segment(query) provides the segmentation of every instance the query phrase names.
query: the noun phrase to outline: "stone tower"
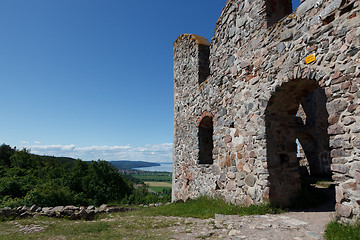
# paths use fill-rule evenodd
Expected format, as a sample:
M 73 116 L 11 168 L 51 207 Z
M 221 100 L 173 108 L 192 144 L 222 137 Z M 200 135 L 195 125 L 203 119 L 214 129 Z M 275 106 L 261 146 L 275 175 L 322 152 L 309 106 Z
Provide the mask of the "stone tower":
M 287 206 L 300 192 L 305 175 L 325 177 L 332 177 L 336 185 L 336 212 L 344 222 L 360 218 L 360 92 L 360 11 L 359 0 L 306 0 L 291 14 L 291 0 L 228 0 L 217 23 L 211 43 L 204 38 L 193 34 L 182 34 L 174 43 L 174 140 L 173 201 L 194 198 L 203 195 L 221 195 L 229 202 L 248 205 L 266 202 Z M 299 164 L 299 154 L 303 156 L 306 165 Z

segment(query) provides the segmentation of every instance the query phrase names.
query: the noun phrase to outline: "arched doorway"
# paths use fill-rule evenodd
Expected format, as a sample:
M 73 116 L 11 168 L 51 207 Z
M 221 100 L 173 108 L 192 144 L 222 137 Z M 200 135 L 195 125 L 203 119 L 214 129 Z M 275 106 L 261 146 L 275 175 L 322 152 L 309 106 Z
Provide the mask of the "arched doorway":
M 323 178 L 331 177 L 329 147 L 329 136 L 327 132 L 328 124 L 328 115 L 326 107 L 326 103 L 327 99 L 324 90 L 320 87 L 316 81 L 307 79 L 295 79 L 280 86 L 269 100 L 265 113 L 267 148 L 267 163 L 269 172 L 270 192 L 270 202 L 277 205 L 286 206 L 290 206 L 293 199 L 297 197 L 305 183 L 311 178 Z

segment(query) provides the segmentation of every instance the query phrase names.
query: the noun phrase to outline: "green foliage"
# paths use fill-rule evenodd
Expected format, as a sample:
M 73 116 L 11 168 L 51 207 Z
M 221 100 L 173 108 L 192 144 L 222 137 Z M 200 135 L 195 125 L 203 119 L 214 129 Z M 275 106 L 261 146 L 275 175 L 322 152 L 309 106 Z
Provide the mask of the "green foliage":
M 149 195 L 148 188 L 144 185 L 142 186 L 136 187 L 133 192 L 125 201 L 126 202 L 134 205 L 141 204 L 147 204 L 146 200 L 145 200 L 148 195 Z
M 105 161 L 93 161 L 89 164 L 81 161 L 77 161 L 70 176 L 69 183 L 71 189 L 78 192 L 82 192 L 84 198 L 89 199 L 91 204 L 99 205 L 106 202 L 110 201 L 114 201 L 123 199 L 126 195 L 130 195 L 132 191 L 132 187 L 130 185 L 118 172 L 111 164 Z
M 67 186 L 61 186 L 54 182 L 47 182 L 30 190 L 27 194 L 24 199 L 27 206 L 30 206 L 35 204 L 39 206 L 51 206 L 64 205 L 68 205 L 72 204 L 73 200 L 73 194 Z
M 19 150 L 4 144 L 0 146 L 0 207 L 25 205 L 29 206 L 35 204 L 41 206 L 50 206 L 76 204 L 79 205 L 100 205 L 109 201 L 116 202 L 123 202 L 126 196 L 131 196 L 133 189 L 133 183 L 127 180 L 109 163 L 105 161 L 99 161 L 86 162 L 69 158 L 59 158 L 30 154 L 27 149 Z
M 149 189 L 150 189 L 157 193 L 157 194 L 160 198 L 160 201 L 158 202 L 170 202 L 171 200 L 171 194 L 172 188 L 170 187 L 158 187 L 150 186 Z
M 225 201 L 219 198 L 201 197 L 194 200 L 189 200 L 185 202 L 180 201 L 176 203 L 165 206 L 150 209 L 146 210 L 147 214 L 152 215 L 178 216 L 181 217 L 194 217 L 203 219 L 208 218 L 213 218 L 215 214 L 236 215 L 249 215 L 272 214 L 280 213 L 283 211 L 281 209 L 273 207 L 274 206 L 264 204 L 260 205 L 252 205 L 248 207 L 238 206 L 231 204 L 226 203 Z
M 37 160 L 34 155 L 29 154 L 28 150 L 26 149 L 24 149 L 20 151 L 15 151 L 13 155 L 10 158 L 10 163 L 11 167 L 17 167 L 21 169 L 31 169 L 37 167 L 39 164 Z
M 0 202 L 0 206 L 12 207 L 12 208 L 25 205 L 25 201 L 24 198 L 16 198 L 16 197 L 14 198 L 9 196 L 6 196 L 2 197 L 2 198 Z
M 10 158 L 15 152 L 17 150 L 12 148 L 8 145 L 2 144 L 0 147 L 0 165 L 4 167 L 9 167 L 10 165 Z
M 325 239 L 328 240 L 351 240 L 360 239 L 360 226 L 359 224 L 353 225 L 347 225 L 341 224 L 335 221 L 333 221 L 328 224 L 326 229 L 325 232 Z

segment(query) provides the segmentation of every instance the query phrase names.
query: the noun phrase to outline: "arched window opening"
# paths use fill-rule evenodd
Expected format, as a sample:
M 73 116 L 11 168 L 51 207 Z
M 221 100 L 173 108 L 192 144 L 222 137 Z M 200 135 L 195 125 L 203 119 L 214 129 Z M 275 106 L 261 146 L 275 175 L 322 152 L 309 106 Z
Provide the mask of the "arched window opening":
M 201 121 L 199 125 L 198 140 L 199 138 L 199 164 L 213 164 L 213 158 L 212 154 L 213 148 L 213 121 L 211 117 L 205 116 Z

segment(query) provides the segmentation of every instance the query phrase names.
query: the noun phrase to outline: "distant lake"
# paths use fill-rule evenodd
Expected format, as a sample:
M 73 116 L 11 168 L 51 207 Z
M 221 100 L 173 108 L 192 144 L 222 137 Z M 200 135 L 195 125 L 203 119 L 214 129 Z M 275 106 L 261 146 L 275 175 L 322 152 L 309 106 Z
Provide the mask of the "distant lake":
M 160 163 L 159 162 L 160 166 L 147 167 L 137 168 L 133 168 L 133 169 L 145 171 L 151 171 L 168 172 L 172 172 L 172 165 L 173 167 L 172 163 Z

